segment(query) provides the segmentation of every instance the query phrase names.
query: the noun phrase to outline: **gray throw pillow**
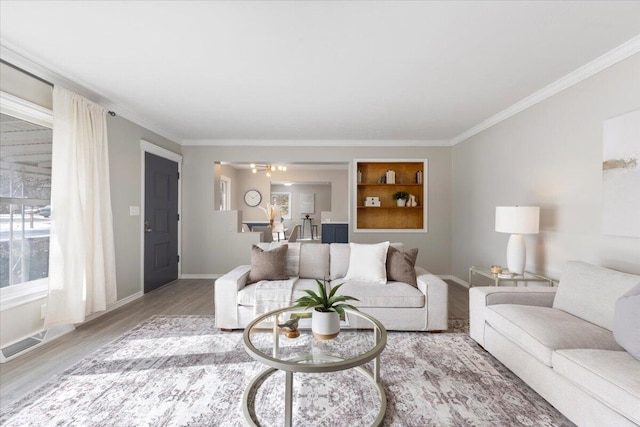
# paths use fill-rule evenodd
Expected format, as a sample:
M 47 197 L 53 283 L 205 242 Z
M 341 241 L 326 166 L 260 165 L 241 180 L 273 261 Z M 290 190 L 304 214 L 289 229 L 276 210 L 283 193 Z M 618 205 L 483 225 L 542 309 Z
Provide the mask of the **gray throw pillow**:
M 613 320 L 613 331 L 614 337 L 618 344 L 638 360 L 640 360 L 640 283 L 616 301 Z
M 251 260 L 251 267 L 248 279 L 247 284 L 255 283 L 261 280 L 285 280 L 289 278 L 286 268 L 286 262 L 288 247 L 287 245 L 283 245 L 277 248 L 267 251 L 263 250 L 254 244 L 252 247 Z
M 405 282 L 417 288 L 417 281 L 415 269 L 415 265 L 418 252 L 418 248 L 411 249 L 406 251 L 402 251 L 391 246 L 388 248 L 386 265 L 387 277 L 387 281 L 394 281 Z

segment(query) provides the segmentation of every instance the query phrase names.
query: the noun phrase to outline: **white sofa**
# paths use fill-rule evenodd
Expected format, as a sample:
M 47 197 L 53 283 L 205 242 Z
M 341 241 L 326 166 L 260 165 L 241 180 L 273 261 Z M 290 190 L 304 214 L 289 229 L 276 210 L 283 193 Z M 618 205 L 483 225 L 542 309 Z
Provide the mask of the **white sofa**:
M 615 301 L 640 282 L 640 276 L 622 273 L 582 262 L 573 261 L 565 264 L 558 288 L 517 288 L 475 287 L 470 290 L 470 336 L 572 421 L 581 426 L 629 426 L 640 425 L 640 362 L 617 344 L 612 332 Z
M 303 289 L 311 289 L 317 291 L 316 279 L 330 281 L 331 286 L 344 283 L 338 293 L 356 297 L 361 301 L 352 303 L 362 311 L 375 317 L 389 330 L 422 331 L 433 331 L 448 329 L 447 285 L 444 281 L 421 268 L 416 266 L 418 288 L 402 282 L 388 282 L 384 284 L 367 283 L 343 280 L 349 267 L 350 245 L 345 243 L 320 244 L 312 243 L 288 243 L 287 270 L 297 277 L 293 290 L 292 301 L 304 294 Z M 242 329 L 255 317 L 255 291 L 257 284 L 246 285 L 250 269 L 250 265 L 241 265 L 215 281 L 215 322 L 217 327 L 224 329 Z M 257 244 L 261 249 L 267 250 L 275 248 L 284 243 L 274 242 Z

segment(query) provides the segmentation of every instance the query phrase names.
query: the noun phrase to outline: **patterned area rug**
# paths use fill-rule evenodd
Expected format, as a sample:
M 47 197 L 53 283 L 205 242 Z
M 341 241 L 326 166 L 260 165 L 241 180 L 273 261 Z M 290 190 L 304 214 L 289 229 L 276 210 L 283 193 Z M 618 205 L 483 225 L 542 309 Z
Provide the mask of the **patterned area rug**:
M 0 424 L 8 426 L 244 426 L 241 405 L 242 395 L 246 385 L 264 366 L 250 358 L 244 351 L 241 332 L 225 333 L 214 330 L 212 316 L 154 316 L 45 385 L 10 405 L 0 416 Z M 388 344 L 382 355 L 381 375 L 387 396 L 387 413 L 383 425 L 392 426 L 572 426 L 568 420 L 458 329 L 457 332 L 435 333 L 394 332 L 388 333 Z M 377 394 L 364 377 L 353 370 L 327 374 L 295 375 L 294 426 L 352 426 L 369 425 L 378 412 Z M 265 379 L 255 395 L 256 412 L 253 416 L 264 426 L 283 425 L 284 375 L 277 373 Z M 465 327 L 460 321 L 453 321 L 454 328 Z

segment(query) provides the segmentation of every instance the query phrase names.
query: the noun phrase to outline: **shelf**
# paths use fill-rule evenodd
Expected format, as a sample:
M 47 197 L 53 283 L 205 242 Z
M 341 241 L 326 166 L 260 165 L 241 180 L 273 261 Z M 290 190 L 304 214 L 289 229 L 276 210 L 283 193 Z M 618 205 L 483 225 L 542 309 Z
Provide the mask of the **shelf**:
M 380 183 L 359 183 L 358 186 L 381 186 L 385 187 L 404 186 L 411 186 L 418 187 L 423 186 L 423 184 L 411 183 L 404 184 L 398 183 L 394 184 Z
M 352 201 L 355 214 L 354 231 L 383 232 L 395 231 L 400 232 L 427 232 L 427 161 L 422 159 L 371 159 L 367 160 L 354 160 L 354 172 L 352 186 L 354 197 Z M 393 197 L 395 193 L 400 191 L 406 192 L 415 197 L 418 206 L 408 207 L 398 207 Z M 395 172 L 395 183 L 391 184 L 379 182 L 389 170 Z M 367 197 L 377 197 L 383 206 L 363 206 Z M 418 172 L 422 172 L 421 184 L 417 182 Z
M 357 206 L 358 209 L 421 209 L 424 207 L 422 206 L 408 207 L 388 206 L 386 207 L 382 206 L 378 207 L 374 206 Z

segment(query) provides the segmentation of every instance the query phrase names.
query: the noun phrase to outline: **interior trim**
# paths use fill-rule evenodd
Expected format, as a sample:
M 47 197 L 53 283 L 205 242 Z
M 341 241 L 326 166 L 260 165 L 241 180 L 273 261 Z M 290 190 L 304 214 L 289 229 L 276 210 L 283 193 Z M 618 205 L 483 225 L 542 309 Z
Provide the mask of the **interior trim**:
M 359 140 L 339 139 L 329 140 L 279 139 L 275 140 L 259 139 L 186 139 L 179 142 L 184 146 L 230 146 L 235 147 L 246 146 L 275 147 L 273 146 L 286 147 L 348 147 L 355 146 L 360 147 L 375 146 L 392 147 L 396 146 L 401 147 L 433 147 L 442 146 L 446 147 L 450 145 L 449 140 L 395 140 L 391 139 L 369 140 Z
M 489 128 L 558 93 L 635 54 L 640 53 L 640 35 L 639 35 L 561 78 L 550 84 L 484 121 L 451 139 L 450 145 L 453 146 Z
M 97 90 L 84 82 L 74 82 L 62 72 L 38 59 L 32 57 L 15 46 L 3 39 L 0 39 L 0 58 L 4 61 L 17 67 L 22 69 L 28 73 L 53 84 L 62 86 L 87 98 L 103 106 L 105 109 L 117 112 L 118 115 L 131 121 L 174 142 L 178 142 L 181 138 L 164 129 L 155 122 L 143 118 L 121 105 L 116 104 L 104 96 Z
M 181 188 L 182 184 L 182 164 L 183 156 L 147 141 L 143 139 L 140 140 L 141 158 L 141 190 L 140 213 L 140 289 L 140 293 L 144 295 L 144 249 L 145 251 L 144 242 L 145 235 L 144 231 L 145 211 L 145 153 L 150 153 L 177 163 L 179 180 L 178 183 L 178 216 L 180 219 L 178 222 L 178 256 L 180 257 L 178 263 L 178 279 L 182 279 L 182 254 L 181 250 L 182 246 L 182 219 L 181 210 L 182 204 L 181 202 L 182 192 Z

